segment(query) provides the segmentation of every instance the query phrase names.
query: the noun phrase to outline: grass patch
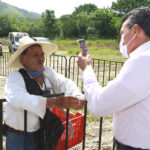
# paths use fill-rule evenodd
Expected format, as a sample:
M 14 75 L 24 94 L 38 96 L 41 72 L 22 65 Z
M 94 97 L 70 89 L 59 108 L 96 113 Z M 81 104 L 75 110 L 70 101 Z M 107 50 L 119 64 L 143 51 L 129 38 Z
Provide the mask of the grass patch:
M 86 43 L 91 56 L 93 57 L 91 58 L 97 58 L 109 60 L 120 61 L 125 61 L 125 59 L 120 53 L 118 45 L 119 44 L 117 40 L 97 40 L 91 41 L 93 40 L 87 40 Z M 79 46 L 76 40 L 55 40 L 52 42 L 58 45 L 58 49 L 56 53 L 57 54 L 64 52 L 63 54 L 66 56 L 77 56 L 81 51 Z
M 0 37 L 0 40 L 8 40 L 8 37 Z
M 96 121 L 100 121 L 100 117 L 96 117 L 90 114 L 89 110 L 87 108 L 87 125 L 89 122 Z M 78 110 L 70 109 L 69 113 L 70 111 L 71 113 L 76 114 L 78 112 L 83 114 L 84 113 L 83 110 Z M 103 119 L 108 121 L 108 119 L 111 123 L 112 121 L 112 115 L 109 115 L 103 118 Z

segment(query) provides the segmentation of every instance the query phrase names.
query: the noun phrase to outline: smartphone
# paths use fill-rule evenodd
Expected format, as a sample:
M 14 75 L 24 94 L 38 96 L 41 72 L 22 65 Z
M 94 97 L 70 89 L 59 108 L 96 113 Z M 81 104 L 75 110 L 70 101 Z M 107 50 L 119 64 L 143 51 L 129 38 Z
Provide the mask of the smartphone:
M 87 52 L 88 50 L 88 49 L 84 40 L 85 39 L 81 39 L 77 40 L 82 48 L 83 48 L 84 52 Z

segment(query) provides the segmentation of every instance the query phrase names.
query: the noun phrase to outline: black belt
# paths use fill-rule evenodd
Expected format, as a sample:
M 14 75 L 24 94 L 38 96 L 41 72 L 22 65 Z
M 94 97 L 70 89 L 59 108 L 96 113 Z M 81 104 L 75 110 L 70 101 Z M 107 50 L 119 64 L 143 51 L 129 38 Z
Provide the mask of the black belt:
M 6 129 L 4 130 L 16 133 L 25 133 L 25 131 L 23 131 L 17 130 L 5 124 L 3 124 L 3 129 Z M 36 132 L 26 132 L 29 133 L 37 133 L 39 131 L 34 131 Z
M 124 150 L 149 150 L 147 149 L 136 148 L 122 144 L 116 140 L 115 141 L 115 142 L 117 149 Z
M 24 133 L 24 131 L 17 130 L 13 128 L 8 126 L 7 124 L 6 126 L 6 130 L 11 132 L 18 133 Z

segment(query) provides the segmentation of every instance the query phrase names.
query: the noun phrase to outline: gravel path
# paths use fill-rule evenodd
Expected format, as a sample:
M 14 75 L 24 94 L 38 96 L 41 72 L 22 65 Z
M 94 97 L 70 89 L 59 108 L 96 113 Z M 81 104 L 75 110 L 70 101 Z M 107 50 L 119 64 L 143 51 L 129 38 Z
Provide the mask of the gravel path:
M 99 121 L 93 121 L 88 123 L 87 122 L 86 133 L 85 150 L 98 150 L 99 140 Z M 113 144 L 112 127 L 112 123 L 111 119 L 106 119 L 108 118 L 104 119 L 103 124 L 102 139 L 101 150 L 112 150 Z M 70 149 L 72 150 L 81 150 L 82 148 L 82 144 L 80 144 L 74 147 Z

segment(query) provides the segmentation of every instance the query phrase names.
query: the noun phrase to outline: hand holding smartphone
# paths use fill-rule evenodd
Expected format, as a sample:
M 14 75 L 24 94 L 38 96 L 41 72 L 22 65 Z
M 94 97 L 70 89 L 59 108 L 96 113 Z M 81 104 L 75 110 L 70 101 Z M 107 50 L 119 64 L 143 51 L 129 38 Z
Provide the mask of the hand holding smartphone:
M 78 40 L 77 40 L 80 45 L 80 47 L 82 50 L 82 55 L 85 56 L 87 55 L 88 49 L 84 40 L 85 39 L 80 39 Z

